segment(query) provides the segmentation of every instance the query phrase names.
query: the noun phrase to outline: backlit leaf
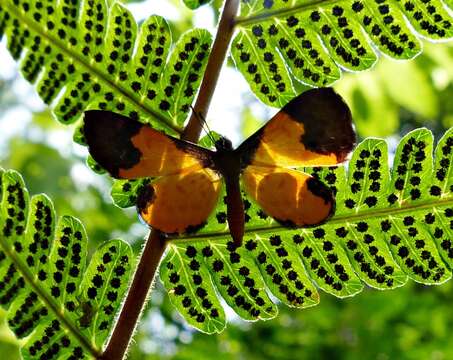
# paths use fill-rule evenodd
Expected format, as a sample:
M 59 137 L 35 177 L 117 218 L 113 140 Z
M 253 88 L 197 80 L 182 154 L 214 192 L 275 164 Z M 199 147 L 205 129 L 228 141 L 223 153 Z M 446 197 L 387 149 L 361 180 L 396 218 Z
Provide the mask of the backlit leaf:
M 237 67 L 249 83 L 252 90 L 259 99 L 270 106 L 279 107 L 287 103 L 289 98 L 294 96 L 293 84 L 299 82 L 316 87 L 329 85 L 340 78 L 341 68 L 351 71 L 360 71 L 368 69 L 377 61 L 377 51 L 395 59 L 412 59 L 420 53 L 422 48 L 419 38 L 423 37 L 432 41 L 449 39 L 453 37 L 452 16 L 445 7 L 441 0 L 414 1 L 374 0 L 343 0 L 311 3 L 300 0 L 287 1 L 281 0 L 247 1 L 242 0 L 240 14 L 237 24 L 239 29 L 232 46 L 232 55 Z
M 417 129 L 407 134 L 401 141 L 396 152 L 392 168 L 389 168 L 387 144 L 383 140 L 371 138 L 364 140 L 354 151 L 347 170 L 343 167 L 310 168 L 305 170 L 327 184 L 336 196 L 336 214 L 325 224 L 314 228 L 288 229 L 272 220 L 244 194 L 244 203 L 246 211 L 246 231 L 242 246 L 237 249 L 231 241 L 226 222 L 226 206 L 222 200 L 205 227 L 195 234 L 169 240 L 171 251 L 161 265 L 161 278 L 174 303 L 193 301 L 190 293 L 175 292 L 175 286 L 191 287 L 194 281 L 189 277 L 178 277 L 178 283 L 172 283 L 167 268 L 169 262 L 176 268 L 188 270 L 193 266 L 193 258 L 197 257 L 196 271 L 203 274 L 206 293 L 212 303 L 216 297 L 222 298 L 238 315 L 247 320 L 264 319 L 275 316 L 275 309 L 263 293 L 263 284 L 279 300 L 288 305 L 302 308 L 316 305 L 319 301 L 318 288 L 337 297 L 353 296 L 363 290 L 363 283 L 374 288 L 384 290 L 402 286 L 410 279 L 423 284 L 440 284 L 450 279 L 453 260 L 452 234 L 453 228 L 453 127 L 438 142 L 433 163 L 433 136 L 428 129 Z M 186 308 L 179 306 L 178 309 L 191 325 L 208 332 L 213 318 L 208 316 L 196 323 Z M 174 261 L 176 248 L 178 256 L 178 265 Z M 219 323 L 212 332 L 223 328 Z M 224 317 L 214 319 L 225 322 Z
M 24 359 L 63 358 L 94 359 L 100 352 L 113 326 L 115 317 L 126 290 L 133 263 L 132 250 L 128 244 L 120 240 L 112 240 L 101 245 L 87 266 L 87 237 L 83 226 L 76 218 L 64 216 L 57 220 L 51 200 L 46 195 L 35 195 L 30 199 L 21 177 L 17 172 L 10 170 L 5 172 L 1 169 L 0 238 L 0 275 L 2 282 L 0 288 L 0 304 L 8 311 L 7 318 L 8 325 L 18 338 L 27 338 L 21 350 Z

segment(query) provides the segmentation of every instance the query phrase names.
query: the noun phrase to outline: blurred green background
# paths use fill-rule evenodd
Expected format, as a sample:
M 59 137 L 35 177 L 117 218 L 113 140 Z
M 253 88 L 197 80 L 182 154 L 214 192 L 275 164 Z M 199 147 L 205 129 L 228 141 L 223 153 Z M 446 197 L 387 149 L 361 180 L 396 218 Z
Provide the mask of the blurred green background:
M 387 292 L 367 289 L 353 298 L 341 300 L 322 293 L 320 306 L 301 311 L 280 306 L 280 313 L 274 320 L 247 324 L 228 310 L 230 322 L 226 330 L 218 336 L 208 336 L 190 329 L 173 309 L 160 284 L 156 284 L 130 350 L 129 360 L 165 359 L 377 359 L 453 359 L 453 286 L 451 281 L 440 286 L 428 287 L 410 282 L 402 288 Z M 110 180 L 105 176 L 94 175 L 85 164 L 86 149 L 71 143 L 73 128 L 58 124 L 36 96 L 34 89 L 21 78 L 14 63 L 6 52 L 4 39 L 0 45 L 0 167 L 16 169 L 22 173 L 31 193 L 45 192 L 54 200 L 57 213 L 78 216 L 86 226 L 90 239 L 91 250 L 107 239 L 120 237 L 130 242 L 138 254 L 147 230 L 138 220 L 134 210 L 124 211 L 113 206 L 109 196 Z M 411 62 L 399 62 L 382 57 L 374 68 L 364 73 L 346 73 L 335 86 L 351 106 L 359 137 L 374 136 L 388 138 L 390 149 L 394 149 L 402 134 L 421 126 L 429 127 L 438 139 L 445 130 L 453 125 L 453 45 L 424 43 L 424 53 Z M 228 67 L 224 69 L 208 119 L 214 130 L 232 137 L 237 142 L 254 131 L 277 110 L 265 107 L 256 100 L 228 61 Z M 192 26 L 202 26 L 214 31 L 220 0 L 193 13 L 184 8 L 178 0 L 149 0 L 128 4 L 138 20 L 155 12 L 170 19 L 174 38 Z M 4 324 L 5 313 L 0 310 L 0 352 L 2 359 L 19 360 L 18 342 Z

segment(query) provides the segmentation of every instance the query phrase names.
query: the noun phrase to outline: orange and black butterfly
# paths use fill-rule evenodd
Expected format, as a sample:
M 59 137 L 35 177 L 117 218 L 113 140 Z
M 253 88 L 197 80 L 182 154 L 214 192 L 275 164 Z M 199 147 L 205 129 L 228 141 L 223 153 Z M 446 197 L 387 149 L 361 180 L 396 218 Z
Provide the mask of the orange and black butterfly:
M 307 91 L 292 100 L 265 125 L 241 144 L 237 149 L 233 149 L 230 141 L 222 136 L 215 144 L 216 152 L 164 134 L 146 125 L 112 112 L 95 110 L 86 112 L 84 129 L 89 151 L 93 158 L 115 178 L 124 179 L 135 179 L 145 177 L 157 177 L 154 181 L 140 192 L 137 202 L 138 212 L 147 224 L 163 233 L 180 234 L 191 232 L 202 227 L 218 203 L 222 180 L 226 185 L 227 219 L 231 236 L 237 245 L 241 244 L 244 233 L 244 207 L 240 189 L 240 182 L 248 195 L 269 215 L 285 226 L 302 227 L 318 225 L 330 217 L 334 210 L 334 198 L 328 187 L 310 175 L 294 168 L 306 166 L 326 166 L 339 164 L 344 161 L 353 148 L 355 140 L 350 110 L 341 97 L 330 88 L 320 88 Z

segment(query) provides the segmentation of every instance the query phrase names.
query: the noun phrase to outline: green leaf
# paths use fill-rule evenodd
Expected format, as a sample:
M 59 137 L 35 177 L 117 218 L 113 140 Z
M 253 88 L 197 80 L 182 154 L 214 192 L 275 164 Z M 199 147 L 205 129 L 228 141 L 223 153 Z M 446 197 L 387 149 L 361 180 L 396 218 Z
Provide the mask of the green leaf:
M 94 254 L 84 276 L 78 296 L 78 300 L 81 305 L 79 312 L 81 315 L 78 320 L 79 326 L 83 329 L 87 337 L 99 348 L 104 344 L 114 323 L 114 318 L 115 310 L 120 308 L 121 303 L 128 286 L 128 279 L 133 263 L 133 259 L 131 249 L 129 245 L 123 241 L 119 240 L 110 240 L 99 247 Z
M 144 179 L 128 180 L 116 180 L 113 185 L 111 191 L 111 196 L 113 201 L 118 207 L 125 208 L 131 207 L 136 205 L 137 195 L 141 189 L 145 186 L 150 183 L 150 178 L 142 178 Z
M 234 307 L 239 315 L 243 318 L 248 320 L 267 319 L 273 318 L 278 313 L 276 308 L 266 293 L 264 283 L 254 262 L 254 259 L 241 249 L 236 249 L 229 244 L 217 244 L 212 242 L 208 242 L 207 246 L 200 249 L 205 260 L 205 263 L 212 275 L 213 280 L 219 292 L 230 307 Z
M 21 350 L 24 359 L 42 359 L 52 355 L 63 358 L 94 358 L 100 353 L 114 323 L 114 319 L 126 290 L 133 263 L 133 255 L 130 246 L 121 240 L 112 240 L 105 243 L 95 252 L 86 270 L 87 248 L 87 239 L 83 225 L 75 218 L 65 215 L 57 221 L 51 200 L 46 195 L 35 195 L 30 199 L 21 177 L 17 172 L 10 170 L 5 172 L 1 169 L 0 238 L 0 277 L 2 281 L 0 288 L 0 303 L 8 311 L 7 320 L 9 326 L 18 338 L 27 338 Z
M 8 48 L 15 59 L 24 54 L 20 64 L 22 74 L 29 81 L 37 84 L 37 92 L 47 104 L 51 104 L 57 119 L 66 124 L 77 121 L 84 110 L 91 109 L 111 110 L 141 121 L 151 123 L 154 128 L 173 134 L 181 133 L 191 105 L 200 85 L 207 62 L 212 40 L 211 34 L 203 29 L 193 29 L 183 34 L 172 48 L 171 34 L 167 22 L 160 16 L 150 16 L 139 28 L 129 11 L 117 1 L 110 7 L 104 1 L 67 4 L 63 2 L 43 7 L 36 3 L 29 4 L 22 1 L 0 0 L 0 34 L 7 33 Z M 119 207 L 133 207 L 140 185 L 132 186 L 132 190 L 121 193 L 124 183 L 120 182 L 112 188 L 112 198 Z M 82 123 L 78 123 L 73 139 L 77 143 L 85 145 Z M 95 173 L 102 174 L 106 172 L 89 156 L 86 163 Z
M 293 84 L 300 82 L 312 86 L 326 86 L 340 78 L 341 68 L 351 71 L 360 71 L 368 69 L 378 60 L 376 50 L 392 58 L 405 60 L 415 58 L 421 51 L 421 43 L 419 38 L 423 37 L 432 41 L 449 39 L 453 36 L 452 17 L 440 0 L 418 1 L 399 1 L 386 0 L 377 2 L 372 0 L 336 1 L 308 3 L 301 0 L 289 2 L 281 0 L 252 1 L 242 0 L 240 15 L 236 22 L 239 31 L 232 44 L 232 55 L 237 67 L 249 83 L 252 90 L 259 99 L 270 106 L 279 107 L 287 103 L 289 98 L 294 96 Z M 407 24 L 406 17 L 411 24 Z
M 78 120 L 85 109 L 100 109 L 111 110 L 145 122 L 150 122 L 155 127 L 174 134 L 181 133 L 189 108 L 197 91 L 206 65 L 212 37 L 206 30 L 194 29 L 183 35 L 170 53 L 171 37 L 167 22 L 159 16 L 150 16 L 139 29 L 130 12 L 117 1 L 109 7 L 104 0 L 97 1 L 73 2 L 47 3 L 44 7 L 40 1 L 26 1 L 0 0 L 0 35 L 5 33 L 11 55 L 20 62 L 21 73 L 29 81 L 36 84 L 38 93 L 45 103 L 52 104 L 54 112 L 61 122 L 67 124 Z M 81 143 L 84 139 L 78 134 L 74 137 Z
M 91 155 L 88 155 L 86 162 L 87 166 L 94 172 L 98 174 L 103 174 L 107 172 L 93 159 Z
M 219 140 L 221 136 L 220 134 L 214 131 L 209 131 L 209 133 L 204 136 L 198 141 L 198 145 L 199 145 L 206 148 L 211 148 L 215 146 L 215 141 Z
M 382 290 L 397 288 L 405 284 L 409 278 L 424 285 L 440 284 L 450 279 L 453 265 L 453 248 L 451 240 L 453 233 L 453 128 L 446 132 L 437 145 L 433 164 L 433 137 L 430 131 L 422 128 L 409 133 L 400 141 L 391 170 L 388 164 L 387 142 L 371 137 L 360 143 L 354 151 L 347 170 L 343 167 L 310 168 L 304 169 L 327 184 L 336 196 L 336 213 L 326 224 L 313 228 L 289 229 L 273 221 L 243 193 L 246 215 L 246 230 L 242 247 L 236 249 L 228 232 L 224 201 L 221 201 L 205 227 L 196 234 L 170 239 L 170 251 L 161 266 L 161 278 L 178 309 L 191 325 L 208 332 L 212 321 L 225 321 L 223 317 L 210 317 L 207 312 L 201 322 L 194 321 L 194 316 L 203 308 L 196 308 L 197 313 L 182 304 L 192 304 L 197 297 L 196 290 L 182 293 L 176 289 L 193 287 L 193 279 L 188 275 L 175 278 L 173 274 L 195 271 L 203 274 L 203 293 L 212 304 L 215 297 L 222 298 L 241 317 L 248 320 L 266 319 L 276 315 L 276 310 L 266 295 L 265 287 L 279 300 L 288 305 L 302 308 L 317 305 L 319 298 L 316 288 L 341 298 L 355 295 L 363 289 L 363 284 Z M 219 324 L 212 332 L 217 332 L 224 327 Z M 171 266 L 174 273 L 164 270 Z
M 182 35 L 172 52 L 165 71 L 161 79 L 162 99 L 160 103 L 162 105 L 165 100 L 169 103 L 169 107 L 168 114 L 177 124 L 182 125 L 190 109 L 193 99 L 200 85 L 202 77 L 203 65 L 206 64 L 212 38 L 208 31 L 200 29 L 195 29 Z
M 216 295 L 207 269 L 202 264 L 202 256 L 198 251 L 182 247 L 175 245 L 171 245 L 167 254 L 165 264 L 160 267 L 160 271 L 164 284 L 169 291 L 170 300 L 173 304 L 191 325 L 206 333 L 217 333 L 222 331 L 225 326 L 225 314 L 219 300 Z
M 253 30 L 243 31 L 239 33 L 233 41 L 232 50 L 233 60 L 248 82 L 252 90 L 256 94 L 263 94 L 258 97 L 264 102 L 274 104 L 281 107 L 294 97 L 294 93 L 289 73 L 282 58 L 271 51 L 267 50 L 268 45 L 265 43 L 263 47 L 255 46 L 252 42 L 253 35 L 252 34 Z M 258 33 L 263 30 L 254 30 Z M 273 48 L 272 43 L 268 46 Z
M 211 2 L 211 0 L 184 0 L 184 4 L 190 9 L 194 10 L 202 6 Z
M 432 76 L 438 72 L 444 74 L 452 60 L 447 51 L 451 46 L 446 45 L 440 47 L 435 44 L 423 43 L 427 51 L 413 61 L 407 62 L 396 62 L 391 59 L 382 58 L 372 71 L 364 73 L 349 74 L 335 84 L 335 88 L 344 98 L 351 108 L 357 132 L 360 136 L 380 136 L 385 137 L 394 135 L 408 118 L 411 123 L 421 124 L 434 123 L 438 117 L 443 117 L 451 113 L 448 108 L 444 108 L 450 103 L 445 99 L 451 96 L 448 88 L 439 85 L 439 76 Z M 448 81 L 449 76 L 441 75 L 441 81 Z M 451 127 L 447 120 L 445 128 Z
M 275 236 L 265 237 L 258 237 L 256 241 L 250 239 L 246 244 L 246 248 L 250 253 L 251 257 L 258 260 L 257 264 L 267 286 L 278 299 L 289 306 L 303 308 L 313 306 L 319 304 L 319 295 L 316 289 L 306 273 L 303 265 L 299 258 L 296 246 L 292 241 L 287 242 Z

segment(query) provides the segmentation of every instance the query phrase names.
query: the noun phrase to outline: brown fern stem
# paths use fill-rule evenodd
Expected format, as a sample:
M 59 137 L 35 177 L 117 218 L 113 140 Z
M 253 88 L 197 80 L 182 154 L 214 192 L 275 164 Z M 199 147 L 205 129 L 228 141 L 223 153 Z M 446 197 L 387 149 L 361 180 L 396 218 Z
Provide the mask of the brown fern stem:
M 202 118 L 206 118 L 208 111 L 218 80 L 223 64 L 225 61 L 230 42 L 234 32 L 234 26 L 235 20 L 239 7 L 239 0 L 226 0 L 225 4 L 219 24 L 216 36 L 200 88 L 199 93 L 194 108 L 197 114 L 192 113 L 189 121 L 183 133 L 182 138 L 196 143 L 201 133 L 202 126 L 199 114 Z
M 98 359 L 107 360 L 120 360 L 124 358 L 152 284 L 156 276 L 157 270 L 166 248 L 166 242 L 159 232 L 153 230 L 149 234 L 125 301 L 115 327 L 104 352 Z M 226 57 L 230 42 L 234 32 L 234 21 L 239 8 L 239 0 L 226 0 L 212 49 L 194 108 L 196 113 L 205 118 L 209 109 L 210 103 L 218 81 L 219 75 Z M 186 140 L 197 142 L 201 132 L 202 124 L 196 115 L 193 113 L 181 137 Z

